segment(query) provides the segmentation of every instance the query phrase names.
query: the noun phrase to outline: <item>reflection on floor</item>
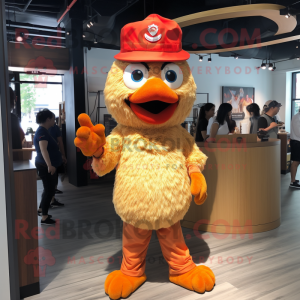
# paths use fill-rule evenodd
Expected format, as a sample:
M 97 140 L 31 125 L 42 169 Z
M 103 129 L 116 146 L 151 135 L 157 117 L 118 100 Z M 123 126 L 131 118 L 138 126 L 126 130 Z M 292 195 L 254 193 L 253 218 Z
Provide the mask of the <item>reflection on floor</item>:
M 134 300 L 158 299 L 162 300 L 177 299 L 183 300 L 210 299 L 218 300 L 237 299 L 285 299 L 294 300 L 299 299 L 300 260 L 299 256 L 300 246 L 300 228 L 299 224 L 300 212 L 300 190 L 292 190 L 288 187 L 290 175 L 282 175 L 282 223 L 280 227 L 271 231 L 242 237 L 238 235 L 236 239 L 229 236 L 207 234 L 205 240 L 197 238 L 193 231 L 183 228 L 183 232 L 190 251 L 194 258 L 196 263 L 203 260 L 207 266 L 211 267 L 216 275 L 216 286 L 212 292 L 201 295 L 184 289 L 169 282 L 168 277 L 168 267 L 162 256 L 158 241 L 153 233 L 148 252 L 146 271 L 148 281 L 137 290 L 129 299 Z M 41 294 L 25 299 L 32 300 L 41 299 L 45 300 L 52 299 L 58 300 L 109 299 L 104 292 L 104 282 L 107 274 L 120 267 L 122 241 L 121 236 L 122 225 L 119 218 L 116 214 L 112 202 L 112 195 L 114 174 L 110 174 L 98 180 L 88 187 L 76 188 L 68 183 L 67 179 L 57 187 L 64 193 L 56 197 L 65 204 L 65 208 L 55 208 L 50 211 L 54 218 L 60 220 L 59 233 L 54 237 L 54 231 L 45 235 L 39 242 L 40 246 L 51 251 L 56 263 L 52 266 L 48 265 L 45 270 L 45 276 L 40 278 L 41 288 Z M 41 181 L 38 181 L 38 200 L 42 191 Z

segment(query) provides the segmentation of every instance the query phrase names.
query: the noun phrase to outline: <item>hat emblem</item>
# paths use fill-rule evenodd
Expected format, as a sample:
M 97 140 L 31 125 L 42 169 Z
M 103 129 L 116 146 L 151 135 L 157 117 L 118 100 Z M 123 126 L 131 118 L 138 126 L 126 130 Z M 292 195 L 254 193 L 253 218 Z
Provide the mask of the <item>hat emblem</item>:
M 148 26 L 148 31 L 151 36 L 149 36 L 146 32 L 144 36 L 146 40 L 148 40 L 150 42 L 156 42 L 161 39 L 162 35 L 160 33 L 158 36 L 154 36 L 157 34 L 158 30 L 158 26 L 154 24 Z

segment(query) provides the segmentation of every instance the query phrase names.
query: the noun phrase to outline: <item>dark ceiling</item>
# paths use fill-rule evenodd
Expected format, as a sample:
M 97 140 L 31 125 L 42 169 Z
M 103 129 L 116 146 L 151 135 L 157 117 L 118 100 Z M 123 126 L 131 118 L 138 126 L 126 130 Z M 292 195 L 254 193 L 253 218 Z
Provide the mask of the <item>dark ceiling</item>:
M 258 0 L 179 0 L 78 0 L 74 7 L 80 3 L 84 5 L 82 12 L 82 22 L 85 36 L 84 41 L 85 46 L 102 48 L 119 49 L 120 41 L 120 30 L 126 23 L 139 21 L 151 13 L 156 13 L 171 19 L 198 12 L 220 8 L 239 5 L 266 3 L 278 4 L 300 10 L 300 2 L 295 4 L 296 0 L 280 0 L 276 1 Z M 6 9 L 8 40 L 14 42 L 16 28 L 25 27 L 30 34 L 26 37 L 29 44 L 34 36 L 52 36 L 57 34 L 57 21 L 72 0 L 53 0 L 49 1 L 39 0 L 5 0 Z M 218 32 L 225 28 L 231 28 L 238 32 L 243 28 L 247 28 L 250 37 L 255 29 L 259 28 L 262 41 L 269 41 L 273 39 L 277 29 L 277 24 L 270 20 L 262 17 L 247 17 L 199 24 L 183 28 L 183 48 L 188 51 L 205 50 L 199 39 L 200 33 L 207 28 L 216 28 Z M 218 55 L 226 57 L 237 55 L 242 58 L 270 59 L 274 61 L 289 59 L 300 57 L 300 41 L 295 41 L 282 44 L 233 52 L 223 52 Z M 300 20 L 298 15 L 298 25 L 292 33 L 284 34 L 284 37 L 300 35 Z M 217 35 L 207 35 L 206 39 L 208 43 L 218 44 Z M 229 44 L 234 41 L 232 35 L 228 34 L 224 38 L 224 43 Z M 62 46 L 65 45 L 64 31 L 61 32 Z M 93 21 L 93 26 L 87 28 L 87 21 Z M 64 18 L 59 26 L 64 27 Z M 96 45 L 94 42 L 94 38 L 98 39 Z

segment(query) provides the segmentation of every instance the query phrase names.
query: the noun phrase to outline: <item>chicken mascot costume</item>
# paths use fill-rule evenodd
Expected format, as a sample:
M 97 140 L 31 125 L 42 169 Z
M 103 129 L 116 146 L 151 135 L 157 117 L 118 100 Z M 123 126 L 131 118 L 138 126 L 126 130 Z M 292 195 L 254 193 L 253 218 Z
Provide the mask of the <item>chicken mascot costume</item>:
M 104 91 L 106 107 L 118 124 L 105 139 L 103 124 L 93 125 L 88 115 L 84 114 L 79 115 L 78 119 L 81 126 L 76 132 L 75 145 L 80 148 L 84 155 L 93 157 L 92 168 L 100 177 L 117 168 L 113 196 L 113 201 L 116 212 L 123 221 L 122 247 L 123 257 L 120 270 L 114 271 L 107 276 L 105 283 L 105 292 L 112 299 L 126 298 L 146 281 L 145 266 L 146 255 L 153 229 L 156 232 L 163 255 L 169 266 L 169 280 L 173 283 L 199 293 L 212 290 L 215 283 L 215 276 L 211 269 L 203 265 L 196 266 L 185 243 L 180 223 L 189 208 L 193 194 L 195 203 L 199 205 L 203 204 L 207 197 L 207 187 L 205 179 L 201 172 L 204 168 L 207 158 L 196 145 L 193 138 L 181 125 L 190 113 L 196 97 L 196 86 L 188 64 L 186 61 L 191 55 L 182 49 L 182 31 L 178 24 L 172 20 L 164 18 L 156 14 L 151 14 L 145 20 L 127 24 L 121 29 L 121 52 L 114 56 L 116 60 L 109 71 Z

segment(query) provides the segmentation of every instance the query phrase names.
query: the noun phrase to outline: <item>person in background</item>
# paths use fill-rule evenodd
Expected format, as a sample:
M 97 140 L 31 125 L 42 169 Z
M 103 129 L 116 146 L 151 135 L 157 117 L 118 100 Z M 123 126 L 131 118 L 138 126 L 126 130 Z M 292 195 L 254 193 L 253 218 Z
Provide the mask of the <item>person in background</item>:
M 258 121 L 260 117 L 260 110 L 259 106 L 255 103 L 252 103 L 246 107 L 247 111 L 249 112 L 251 117 L 250 118 L 251 125 L 250 130 L 250 134 L 257 134 L 258 130 Z
M 62 164 L 62 156 L 59 150 L 58 145 L 54 138 L 52 138 L 48 131 L 50 127 L 53 127 L 55 123 L 55 116 L 49 109 L 45 109 L 37 113 L 36 119 L 36 123 L 40 125 L 36 131 L 34 138 L 34 143 L 37 154 L 36 156 L 35 163 L 39 177 L 42 179 L 44 190 L 42 194 L 42 198 L 38 212 L 39 216 L 41 213 L 42 215 L 41 225 L 51 225 L 56 223 L 48 213 L 49 208 L 51 200 L 55 194 L 56 179 L 56 175 L 57 167 Z
M 58 144 L 60 152 L 61 152 L 63 164 L 67 164 L 67 160 L 65 154 L 64 146 L 63 142 L 60 128 L 56 125 L 58 124 L 54 124 L 54 126 L 49 128 L 49 130 L 48 130 L 51 136 L 55 139 Z M 64 206 L 63 204 L 59 202 L 53 197 L 53 198 L 51 201 L 51 208 Z M 57 178 L 56 189 L 55 193 L 58 194 L 62 194 L 63 192 L 57 189 L 58 181 L 58 172 L 56 172 Z
M 259 117 L 258 122 L 258 131 L 263 130 L 268 132 L 269 138 L 272 138 L 277 139 L 278 129 L 278 127 L 282 125 L 284 123 L 277 123 L 278 121 L 274 118 L 278 113 L 282 105 L 273 99 L 267 106 L 264 110 L 265 113 Z
M 200 113 L 199 115 L 197 124 L 195 141 L 198 142 L 202 142 L 206 140 L 208 136 L 207 131 L 208 124 L 211 117 L 212 118 L 214 116 L 215 112 L 215 105 L 211 103 L 206 103 L 205 105 L 200 108 Z
M 229 133 L 231 134 L 235 134 L 240 133 L 238 127 L 237 129 L 236 121 L 231 119 L 231 117 L 228 124 L 229 129 Z
M 298 167 L 300 163 L 300 108 L 299 111 L 296 115 L 293 116 L 291 123 L 291 136 L 290 134 L 291 139 L 290 143 L 291 147 L 291 162 L 292 160 L 291 169 L 291 180 L 290 187 L 299 189 L 300 187 L 299 180 L 296 180 L 296 175 Z
M 228 103 L 224 103 L 220 105 L 220 106 L 217 113 L 217 116 L 213 118 L 213 122 L 211 126 L 209 134 L 209 138 L 206 140 L 209 142 L 215 142 L 215 137 L 218 135 L 224 135 L 229 134 L 229 127 L 228 125 L 230 121 L 232 112 L 232 105 Z
M 275 101 L 273 100 L 268 100 L 263 107 L 262 112 L 261 110 L 261 115 L 264 115 L 265 114 L 265 110 L 272 101 Z M 282 124 L 279 114 L 278 114 L 274 116 L 275 122 L 279 123 L 280 121 Z
M 18 118 L 12 111 L 13 111 L 15 107 L 15 103 L 16 99 L 15 93 L 11 87 L 9 87 L 10 95 L 10 101 L 11 119 L 12 139 L 12 149 L 22 149 L 22 145 L 25 140 L 25 135 L 20 125 Z
M 267 104 L 266 103 L 263 107 L 262 111 L 261 112 L 261 116 L 265 114 L 265 109 L 267 108 Z M 269 104 L 271 102 L 270 100 Z

